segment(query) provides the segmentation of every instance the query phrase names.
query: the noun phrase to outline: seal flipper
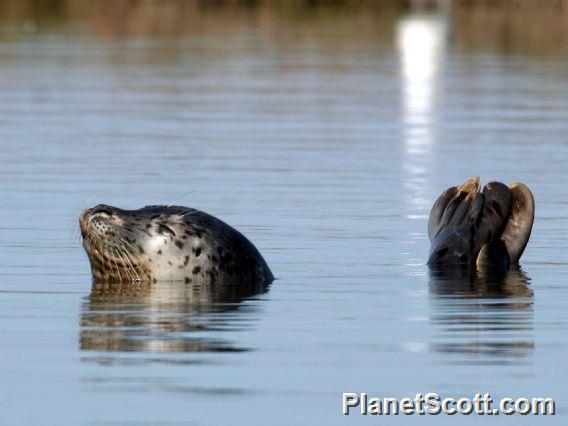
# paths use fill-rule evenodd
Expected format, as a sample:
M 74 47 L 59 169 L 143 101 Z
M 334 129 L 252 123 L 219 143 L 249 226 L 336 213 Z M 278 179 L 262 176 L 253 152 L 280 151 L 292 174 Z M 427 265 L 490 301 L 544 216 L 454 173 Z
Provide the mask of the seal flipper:
M 432 265 L 441 264 L 461 264 L 472 263 L 472 236 L 473 226 L 477 221 L 483 205 L 483 197 L 479 192 L 479 178 L 472 178 L 458 188 L 453 198 L 447 202 L 440 219 L 432 218 L 430 222 L 435 224 L 434 232 L 430 236 L 432 243 L 428 263 Z M 449 189 L 438 200 L 447 197 Z
M 482 193 L 484 200 L 483 208 L 480 215 L 480 219 L 473 233 L 474 261 L 483 245 L 495 238 L 499 238 L 507 223 L 511 211 L 512 197 L 509 189 L 505 184 L 498 182 L 490 182 L 484 186 Z
M 445 209 L 452 198 L 456 195 L 458 191 L 458 187 L 450 187 L 443 192 L 438 198 L 434 204 L 431 210 L 429 218 L 428 227 L 428 234 L 431 243 L 439 231 L 440 227 L 442 223 L 441 220 Z
M 535 207 L 533 195 L 528 187 L 520 182 L 510 186 L 510 190 L 512 197 L 512 205 L 508 221 L 501 237 L 507 248 L 511 264 L 517 264 L 529 240 L 534 220 L 534 215 Z
M 465 214 L 468 210 L 472 197 L 479 192 L 479 178 L 472 178 L 467 181 L 457 189 L 456 195 L 447 203 L 439 223 L 437 234 L 432 235 L 434 239 L 441 233 L 447 229 L 458 227 L 461 223 Z
M 505 270 L 508 268 L 510 261 L 507 248 L 503 240 L 496 238 L 498 239 L 493 239 L 482 246 L 477 257 L 476 264 L 478 268 L 485 269 L 490 268 L 496 270 Z

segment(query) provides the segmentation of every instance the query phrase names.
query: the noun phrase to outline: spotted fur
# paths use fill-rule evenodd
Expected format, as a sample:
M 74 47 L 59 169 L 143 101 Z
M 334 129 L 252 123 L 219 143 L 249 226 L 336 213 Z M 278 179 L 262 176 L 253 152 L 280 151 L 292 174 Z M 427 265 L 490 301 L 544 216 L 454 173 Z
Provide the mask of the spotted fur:
M 84 246 L 90 261 L 93 278 L 100 282 L 144 282 L 177 281 L 202 284 L 229 283 L 266 283 L 273 280 L 273 276 L 265 261 L 253 244 L 240 233 L 222 221 L 204 212 L 182 206 L 148 206 L 138 210 L 125 210 L 105 205 L 100 205 L 83 212 L 80 217 L 80 226 Z

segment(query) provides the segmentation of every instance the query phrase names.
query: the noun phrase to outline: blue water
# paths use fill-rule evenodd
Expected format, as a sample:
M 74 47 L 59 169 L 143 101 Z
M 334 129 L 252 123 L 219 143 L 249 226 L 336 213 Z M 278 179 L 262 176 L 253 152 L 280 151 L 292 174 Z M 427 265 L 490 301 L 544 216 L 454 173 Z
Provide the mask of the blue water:
M 175 35 L 103 27 L 68 18 L 37 29 L 27 21 L 20 31 L 7 24 L 0 46 L 0 232 L 0 425 L 252 424 L 455 423 L 450 415 L 379 418 L 340 415 L 341 392 L 363 392 L 382 397 L 401 397 L 430 392 L 457 397 L 489 392 L 494 398 L 548 396 L 557 399 L 556 418 L 514 417 L 483 418 L 501 422 L 565 422 L 568 334 L 568 287 L 565 282 L 568 260 L 568 208 L 566 187 L 568 154 L 568 58 L 560 47 L 544 55 L 465 47 L 453 41 L 453 14 L 443 10 L 430 12 L 408 11 L 379 18 L 367 14 L 326 16 L 306 22 L 248 11 L 231 16 L 213 11 L 195 30 Z M 171 283 L 134 294 L 102 294 L 92 287 L 88 261 L 79 242 L 78 215 L 82 209 L 102 202 L 130 209 L 163 202 L 191 206 L 218 216 L 247 235 L 261 251 L 278 279 L 265 292 L 223 298 Z M 429 247 L 426 225 L 430 207 L 440 191 L 472 176 L 527 184 L 534 193 L 537 209 L 533 234 L 518 271 L 512 271 L 500 286 L 432 275 L 425 264 Z M 477 421 L 475 416 L 461 417 L 460 422 Z

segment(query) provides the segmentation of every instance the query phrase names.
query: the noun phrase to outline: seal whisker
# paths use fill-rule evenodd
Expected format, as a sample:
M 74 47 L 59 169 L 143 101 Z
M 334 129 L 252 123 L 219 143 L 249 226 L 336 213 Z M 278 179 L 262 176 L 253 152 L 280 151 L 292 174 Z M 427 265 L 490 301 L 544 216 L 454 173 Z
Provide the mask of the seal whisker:
M 131 282 L 135 282 L 137 279 L 137 277 L 131 263 L 127 257 L 126 257 L 124 252 L 119 249 L 117 249 L 120 257 L 124 264 L 124 269 L 128 275 Z
M 134 257 L 136 257 L 136 260 L 140 260 L 139 257 L 134 254 L 136 249 L 134 246 L 125 239 L 121 237 L 119 243 L 123 243 L 122 244 L 121 248 L 126 251 L 126 246 L 128 246 L 129 247 L 131 251 L 130 254 Z
M 135 247 L 124 239 L 119 240 L 124 244 L 120 247 L 124 253 L 128 258 L 130 262 L 132 269 L 135 270 L 136 268 L 140 269 L 142 260 L 135 252 Z M 126 246 L 130 246 L 130 250 L 128 250 Z M 140 279 L 137 272 L 136 272 L 138 279 Z
M 108 262 L 108 266 L 111 267 L 112 267 L 109 260 L 104 255 L 102 242 L 101 243 L 100 241 L 98 249 L 100 258 L 101 257 L 103 265 L 107 267 L 106 263 Z M 93 243 L 94 244 L 95 244 L 94 240 Z
M 189 209 L 187 210 L 179 213 L 180 218 L 181 217 L 185 217 L 192 214 L 198 213 L 198 210 L 193 209 Z
M 120 249 L 118 249 L 116 250 L 117 254 L 124 264 L 124 268 L 123 268 L 126 272 L 127 276 L 128 275 L 131 282 L 133 282 L 136 280 L 133 278 L 133 274 L 129 271 L 130 267 L 128 264 L 128 261 L 123 254 Z
M 81 238 L 80 229 L 75 227 L 73 223 L 72 227 L 69 227 L 69 233 L 71 234 L 74 241 L 79 243 L 81 242 Z
M 129 264 L 133 274 L 135 275 L 135 281 L 140 281 L 140 277 L 138 273 L 138 271 L 136 271 L 136 267 L 140 267 L 138 266 L 135 267 L 133 262 L 127 250 L 123 247 L 122 248 L 122 252 L 126 259 Z
M 174 193 L 172 197 L 173 199 L 174 197 L 174 201 L 165 205 L 166 208 L 169 208 L 176 204 L 179 199 L 184 197 L 193 192 L 195 192 L 194 190 L 190 190 L 182 193 Z
M 116 260 L 113 255 L 112 259 L 116 267 L 117 272 L 120 283 L 122 283 L 122 275 L 120 274 L 120 270 L 118 266 L 118 264 Z
M 137 264 L 136 266 L 127 250 L 123 247 L 122 252 L 126 260 L 129 265 L 131 271 L 134 276 L 134 281 L 139 281 L 140 277 L 137 270 L 135 269 L 139 266 Z
M 103 253 L 102 245 L 102 241 L 99 245 L 99 255 L 101 258 L 102 265 L 105 270 L 107 266 L 107 260 Z M 108 264 L 109 270 L 112 269 L 112 263 L 111 265 L 109 260 Z M 93 243 L 94 245 L 94 242 Z

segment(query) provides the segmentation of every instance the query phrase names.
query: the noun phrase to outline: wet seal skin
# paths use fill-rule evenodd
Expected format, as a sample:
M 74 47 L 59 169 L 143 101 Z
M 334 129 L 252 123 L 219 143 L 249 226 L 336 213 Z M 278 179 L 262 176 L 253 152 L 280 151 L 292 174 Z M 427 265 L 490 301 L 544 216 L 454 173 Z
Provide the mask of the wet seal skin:
M 94 281 L 108 283 L 178 281 L 188 284 L 209 285 L 233 283 L 270 283 L 274 278 L 266 262 L 253 244 L 234 228 L 207 213 L 191 208 L 179 206 L 149 206 L 136 210 L 125 210 L 106 205 L 99 205 L 82 212 L 79 219 L 83 245 L 88 255 Z
M 533 195 L 526 185 L 519 183 L 508 186 L 499 182 L 490 182 L 480 189 L 480 178 L 472 178 L 459 187 L 451 187 L 444 191 L 432 206 L 428 226 L 428 232 L 431 245 L 428 262 L 431 266 L 450 265 L 460 265 L 497 268 L 505 268 L 517 264 L 529 240 L 534 220 L 535 205 Z

